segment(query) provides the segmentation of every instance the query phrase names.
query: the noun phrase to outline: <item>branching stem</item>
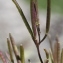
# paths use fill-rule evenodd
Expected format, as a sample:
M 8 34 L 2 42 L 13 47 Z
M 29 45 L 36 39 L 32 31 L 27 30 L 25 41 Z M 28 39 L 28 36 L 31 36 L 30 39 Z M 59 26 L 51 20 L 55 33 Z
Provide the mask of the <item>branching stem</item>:
M 39 48 L 39 46 L 37 46 L 37 50 L 39 58 L 41 63 L 43 63 L 43 60 L 42 60 Z
M 37 40 L 34 40 L 35 45 L 37 49 L 37 51 L 39 58 L 40 62 L 43 63 L 43 60 L 42 60 L 39 48 L 39 44 Z
M 50 9 L 51 5 L 50 6 L 51 2 L 50 1 L 52 0 L 47 0 L 47 12 L 46 23 L 46 33 L 42 40 L 41 40 L 39 44 L 44 41 L 45 37 L 46 38 L 49 31 L 50 25 L 50 13 L 51 7 Z

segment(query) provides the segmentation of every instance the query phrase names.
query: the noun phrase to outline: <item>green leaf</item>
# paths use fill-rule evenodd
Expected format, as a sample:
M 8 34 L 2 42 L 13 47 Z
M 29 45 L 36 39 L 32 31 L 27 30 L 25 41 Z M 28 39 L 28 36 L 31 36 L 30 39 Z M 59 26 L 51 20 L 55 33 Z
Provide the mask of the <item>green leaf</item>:
M 31 29 L 29 24 L 28 23 L 26 18 L 21 8 L 17 2 L 16 0 L 12 0 L 16 6 L 19 12 L 21 17 L 22 17 L 23 21 L 25 24 L 33 40 L 33 33 Z

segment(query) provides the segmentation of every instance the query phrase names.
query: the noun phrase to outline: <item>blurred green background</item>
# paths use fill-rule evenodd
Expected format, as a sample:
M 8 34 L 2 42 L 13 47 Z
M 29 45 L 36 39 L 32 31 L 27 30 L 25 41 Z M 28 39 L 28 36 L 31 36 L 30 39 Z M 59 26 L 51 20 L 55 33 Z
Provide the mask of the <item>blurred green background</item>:
M 63 0 L 51 0 L 51 11 L 56 13 L 60 13 L 63 14 Z M 46 9 L 47 5 L 46 7 L 47 3 L 47 0 L 38 0 L 38 4 L 40 9 L 45 9 L 46 11 Z M 30 3 L 30 0 L 23 0 L 26 1 L 28 3 Z

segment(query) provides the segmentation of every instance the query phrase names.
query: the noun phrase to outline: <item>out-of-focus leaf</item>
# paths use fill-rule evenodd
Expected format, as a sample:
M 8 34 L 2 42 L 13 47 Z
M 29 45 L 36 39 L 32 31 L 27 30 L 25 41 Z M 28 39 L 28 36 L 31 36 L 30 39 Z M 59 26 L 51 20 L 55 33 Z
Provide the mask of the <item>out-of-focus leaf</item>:
M 10 56 L 7 52 L 5 53 L 7 58 L 9 61 L 10 62 L 12 63 L 10 57 Z
M 49 54 L 47 50 L 45 49 L 44 49 L 46 56 L 47 60 L 49 58 Z
M 60 45 L 58 39 L 59 38 L 56 38 L 56 42 L 54 46 L 54 56 L 53 54 L 54 62 L 56 63 L 60 63 Z
M 0 52 L 0 58 L 2 59 L 3 63 L 7 63 L 7 62 L 1 50 Z
M 50 48 L 52 52 L 53 55 L 53 48 L 51 39 L 51 35 L 48 34 L 49 44 L 50 44 Z
M 24 49 L 21 43 L 20 48 L 20 53 L 21 63 L 25 63 L 24 53 Z
M 49 57 L 48 61 L 49 59 L 48 63 L 55 63 L 53 61 L 53 57 L 51 53 L 49 53 Z
M 48 63 L 48 59 L 46 59 L 44 63 Z
M 60 63 L 63 63 L 63 49 L 62 47 L 61 56 L 60 61 L 61 59 Z
M 10 40 L 7 38 L 8 50 L 9 50 L 10 58 L 11 62 L 14 63 L 13 54 L 12 56 L 12 51 L 10 43 Z
M 12 46 L 13 50 L 17 61 L 17 63 L 21 63 L 21 58 L 20 58 L 18 50 L 16 44 L 15 46 L 15 42 L 13 38 L 9 32 L 9 35 Z
M 53 60 L 53 56 L 50 51 L 49 53 L 45 48 L 44 50 L 46 54 L 46 62 L 44 63 L 54 63 Z
M 12 0 L 16 6 L 23 20 L 23 21 L 25 24 L 33 40 L 33 33 L 31 27 L 30 29 L 30 25 L 29 25 L 27 20 L 21 8 L 17 2 L 16 0 Z

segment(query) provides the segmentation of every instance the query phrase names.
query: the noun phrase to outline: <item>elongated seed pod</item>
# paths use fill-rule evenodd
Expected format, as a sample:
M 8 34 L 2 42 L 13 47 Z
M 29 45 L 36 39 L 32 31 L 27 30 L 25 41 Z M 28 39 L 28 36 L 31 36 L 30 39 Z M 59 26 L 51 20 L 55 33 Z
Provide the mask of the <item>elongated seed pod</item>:
M 54 59 L 54 62 L 56 63 L 60 63 L 60 44 L 58 40 L 58 38 L 56 38 L 56 42 L 54 46 L 54 57 L 53 55 Z
M 21 43 L 20 48 L 20 53 L 21 63 L 25 63 L 24 53 L 24 49 Z
M 34 35 L 35 40 L 36 38 L 37 32 L 38 30 L 38 34 L 40 29 L 39 30 L 39 25 L 38 12 L 38 7 L 37 0 L 32 0 L 30 1 L 31 3 L 30 4 L 31 8 L 30 6 L 31 10 L 30 9 L 31 13 L 31 17 L 32 27 Z
M 46 31 L 45 35 L 42 40 L 41 40 L 39 44 L 44 41 L 45 37 L 46 38 L 49 31 L 50 25 L 50 14 L 51 10 L 50 12 L 51 8 L 50 9 L 51 5 L 49 4 L 51 4 L 51 0 L 47 0 L 47 13 L 46 24 Z

